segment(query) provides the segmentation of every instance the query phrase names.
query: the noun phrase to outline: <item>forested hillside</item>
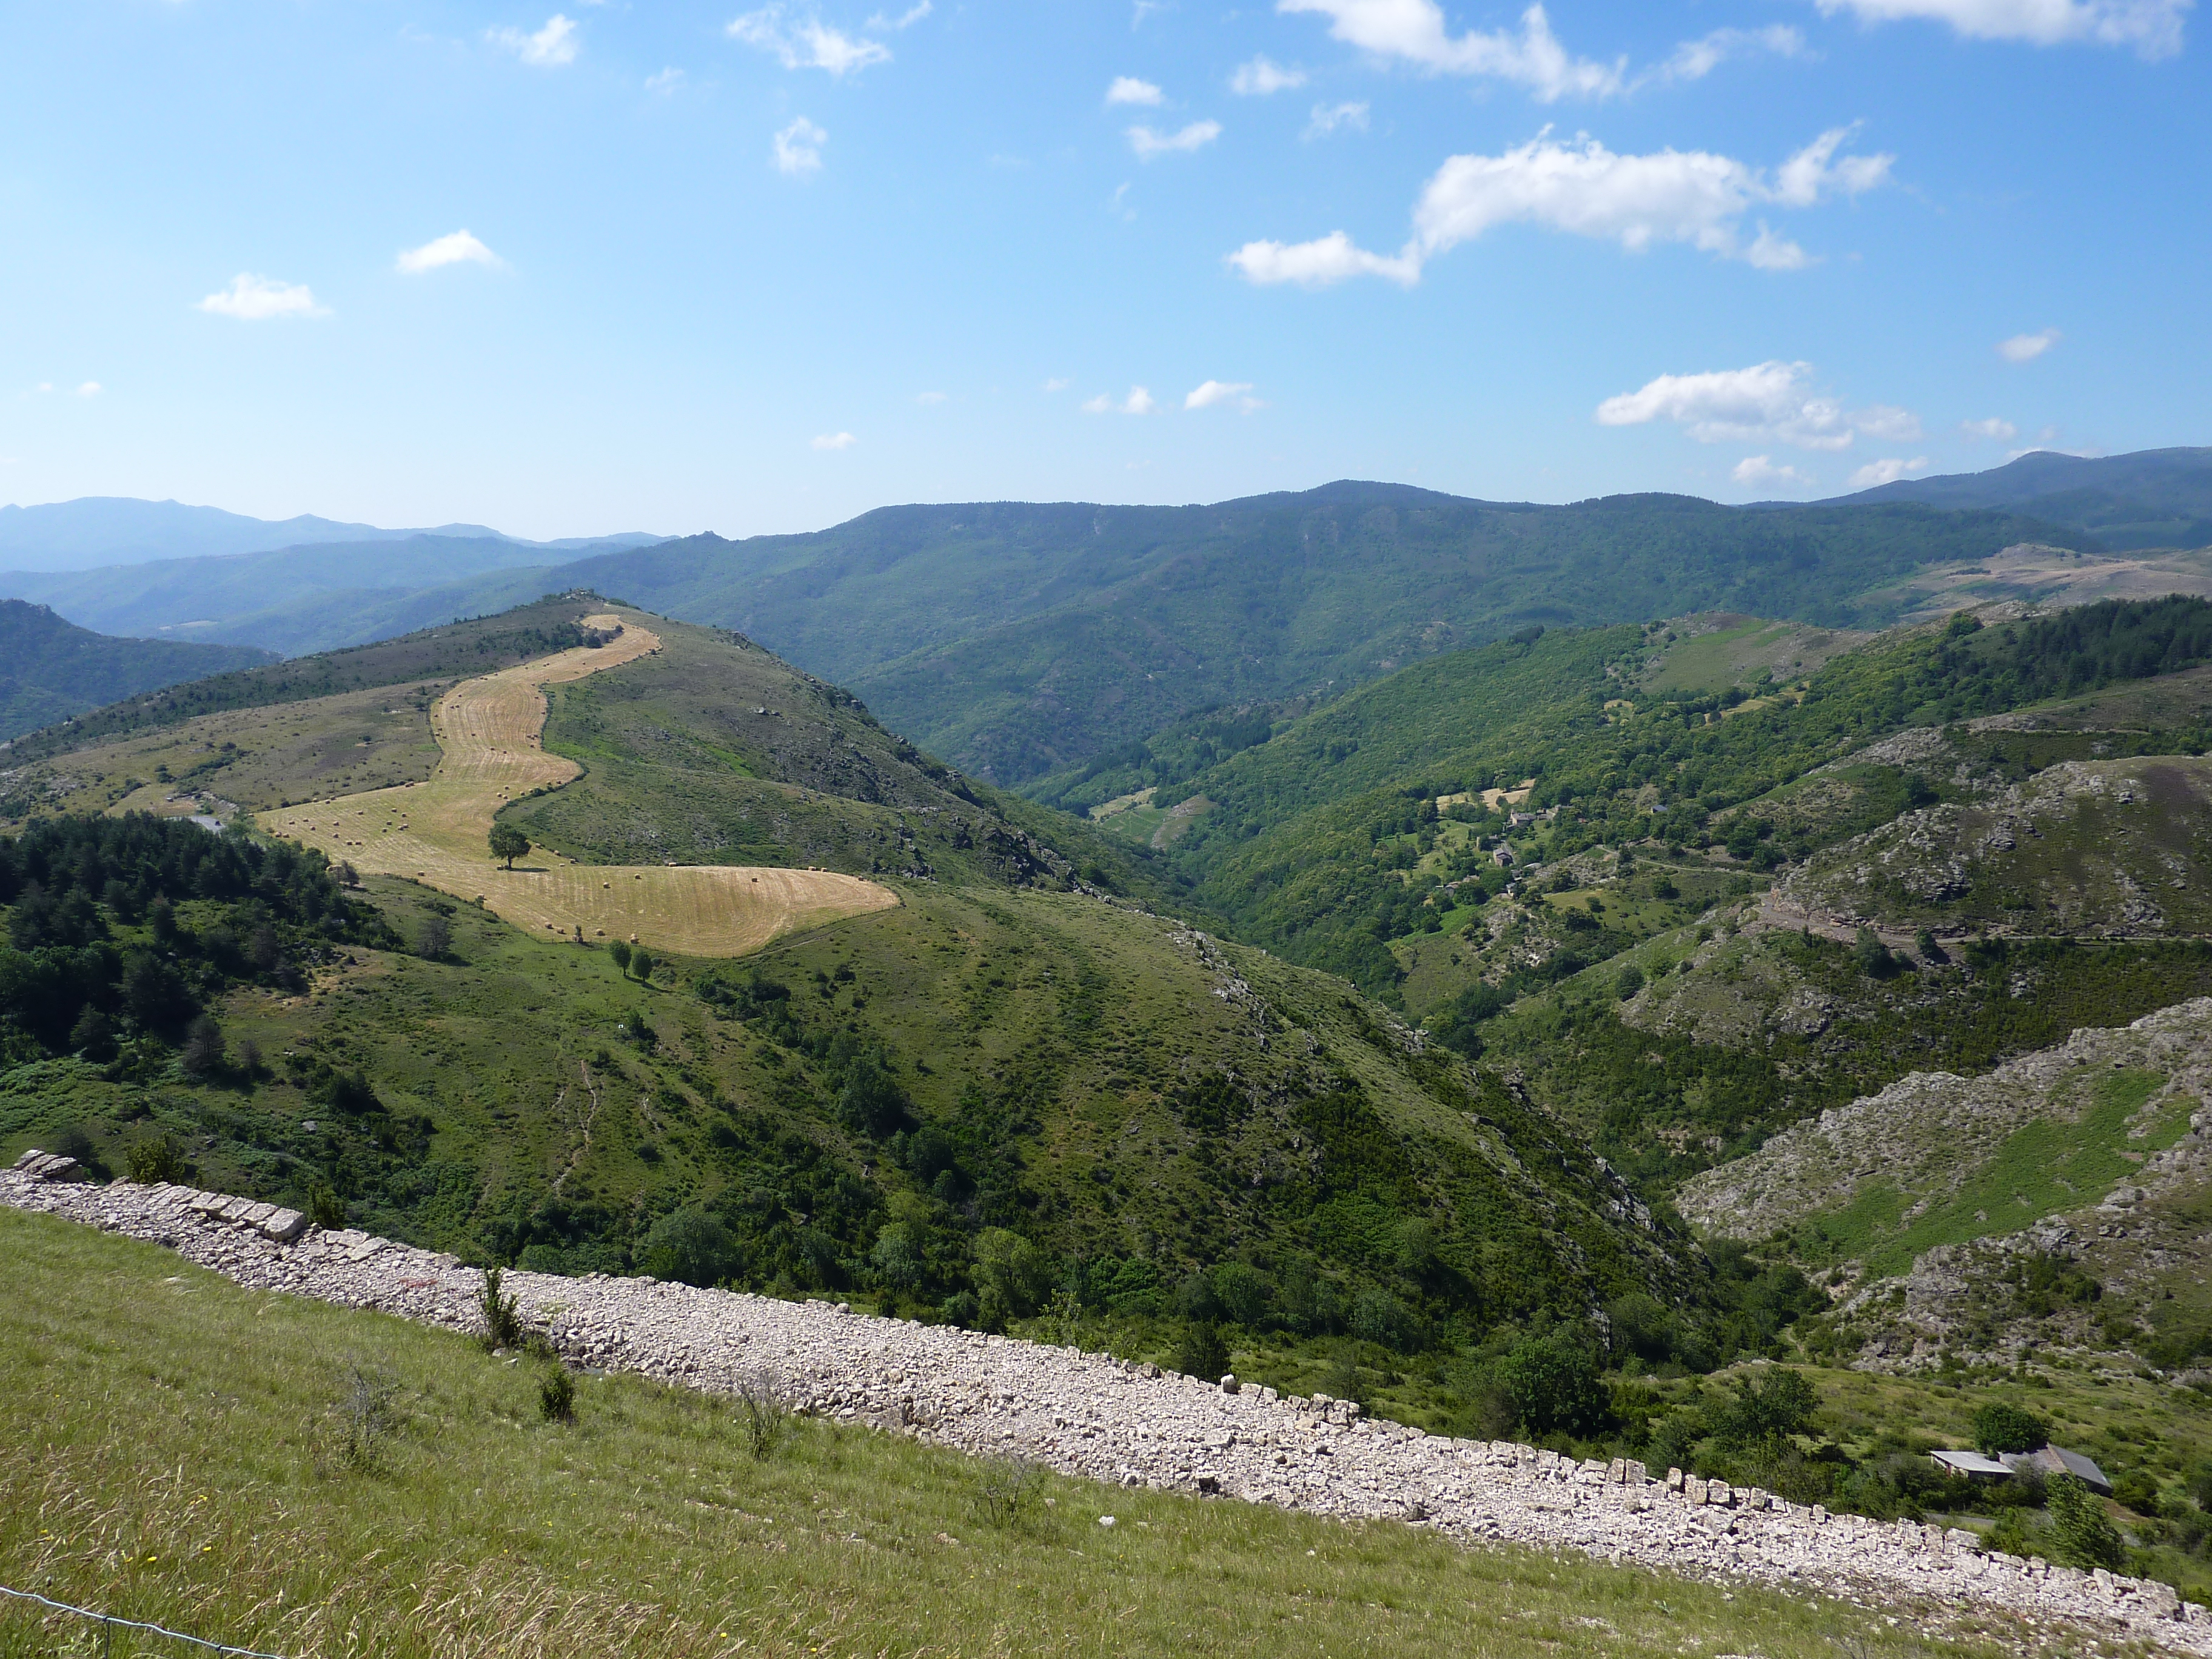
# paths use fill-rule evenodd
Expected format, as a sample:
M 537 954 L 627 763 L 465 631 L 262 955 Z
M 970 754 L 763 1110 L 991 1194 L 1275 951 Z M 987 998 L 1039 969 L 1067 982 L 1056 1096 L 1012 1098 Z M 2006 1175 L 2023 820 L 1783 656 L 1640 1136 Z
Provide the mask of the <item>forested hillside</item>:
M 899 906 L 783 939 L 741 963 L 665 959 L 517 932 L 483 909 L 398 879 L 329 888 L 323 912 L 152 862 L 145 877 L 44 852 L 106 821 L 163 855 L 281 856 L 242 827 L 216 836 L 183 822 L 43 814 L 22 836 L 4 960 L 17 981 L 64 988 L 13 1000 L 15 1065 L 0 1079 L 0 1150 L 64 1139 L 111 1170 L 159 1165 L 495 1261 L 870 1297 L 885 1309 L 998 1327 L 1057 1304 L 1204 1370 L 1224 1337 L 1268 1345 L 1286 1378 L 1350 1363 L 1397 1376 L 1410 1353 L 1459 1352 L 1636 1295 L 1671 1310 L 1687 1352 L 1715 1355 L 1768 1341 L 1791 1313 L 1747 1305 L 1760 1270 L 1721 1273 L 1523 1092 L 1417 1036 L 1337 980 L 1193 930 L 1155 869 L 1085 826 L 971 783 L 884 731 L 853 698 L 735 636 L 620 610 L 661 641 L 655 653 L 556 689 L 545 744 L 585 765 L 583 779 L 514 802 L 503 815 L 559 859 L 831 865 L 891 885 Z M 211 713 L 88 720 L 125 734 L 57 758 L 76 774 L 136 743 L 220 761 L 204 782 L 246 807 L 378 782 L 287 730 L 343 732 L 364 695 L 394 702 L 396 733 L 421 723 L 442 678 L 307 698 L 314 683 L 276 675 L 212 684 Z M 458 631 L 330 658 L 313 673 L 337 686 L 556 648 L 598 598 L 575 595 Z M 133 999 L 149 975 L 181 988 L 160 1011 Z M 1422 1382 L 1404 1410 L 1455 1410 Z
M 106 636 L 68 623 L 44 605 L 0 599 L 0 742 L 124 698 L 268 660 L 270 653 L 253 648 Z
M 708 535 L 579 563 L 561 574 L 665 613 L 738 629 L 823 678 L 850 686 L 890 724 L 969 773 L 1010 786 L 1083 762 L 1213 706 L 1333 694 L 1416 660 L 1483 642 L 1526 626 L 1622 623 L 1712 608 L 1841 624 L 1889 619 L 1862 610 L 1855 596 L 1927 564 L 1984 559 L 2014 542 L 2094 545 L 2075 532 L 2003 513 L 1948 513 L 1912 506 L 1740 510 L 1683 496 L 1623 496 L 1560 507 L 1476 502 L 1401 486 L 1346 483 L 1299 494 L 1176 508 L 994 504 L 887 508 L 817 534 L 727 542 Z

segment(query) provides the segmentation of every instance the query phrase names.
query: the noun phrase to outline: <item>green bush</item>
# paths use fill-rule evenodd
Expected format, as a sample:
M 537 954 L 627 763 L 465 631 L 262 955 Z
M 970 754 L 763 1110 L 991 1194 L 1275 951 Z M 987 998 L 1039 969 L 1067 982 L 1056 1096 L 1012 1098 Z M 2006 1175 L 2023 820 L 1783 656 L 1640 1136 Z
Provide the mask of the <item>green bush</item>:
M 1597 1358 L 1591 1348 L 1565 1332 L 1523 1335 L 1497 1366 L 1497 1378 L 1514 1401 L 1524 1429 L 1539 1435 L 1561 1431 L 1580 1434 L 1594 1433 L 1604 1426 L 1608 1416 L 1608 1400 L 1601 1382 Z
M 1209 1322 L 1194 1322 L 1187 1326 L 1178 1351 L 1177 1369 L 1185 1374 L 1212 1382 L 1228 1372 L 1231 1356 L 1217 1328 Z
M 1735 1399 L 1714 1413 L 1713 1431 L 1723 1446 L 1761 1448 L 1776 1452 L 1790 1436 L 1808 1431 L 1819 1404 L 1816 1391 L 1799 1371 L 1776 1367 L 1760 1376 L 1735 1378 Z
M 2159 1486 L 2155 1479 L 2146 1471 L 2136 1469 L 2123 1473 L 2113 1481 L 2114 1497 L 2124 1507 L 2138 1515 L 2155 1518 L 2162 1514 L 2164 1507 Z
M 496 1267 L 485 1269 L 479 1294 L 479 1307 L 485 1328 L 481 1340 L 488 1349 L 498 1350 L 519 1346 L 522 1334 L 517 1297 L 502 1290 L 502 1272 Z
M 2070 1475 L 2054 1476 L 2047 1482 L 2048 1506 L 2052 1523 L 2056 1555 L 2062 1564 L 2083 1570 L 2096 1568 L 2118 1569 L 2125 1558 L 2121 1539 L 2099 1500 L 2081 1481 Z
M 2004 1453 L 2022 1453 L 2036 1450 L 2049 1443 L 2048 1425 L 2033 1413 L 2009 1403 L 1992 1401 L 1978 1407 L 1972 1417 L 1972 1430 L 1976 1448 L 1992 1457 Z
M 700 1207 L 686 1206 L 659 1219 L 648 1232 L 639 1255 L 644 1271 L 655 1278 L 705 1287 L 713 1287 L 737 1270 L 740 1255 L 736 1238 L 723 1223 Z
M 1634 963 L 1622 967 L 1615 980 L 1615 990 L 1619 1000 L 1625 1002 L 1632 1000 L 1644 988 L 1646 977 Z
M 574 1378 L 566 1367 L 556 1363 L 541 1376 L 539 1403 L 541 1414 L 545 1421 L 571 1425 L 575 1419 Z
M 173 1136 L 164 1133 L 133 1142 L 126 1150 L 125 1159 L 131 1182 L 144 1185 L 180 1182 L 186 1172 L 185 1162 L 181 1146 Z

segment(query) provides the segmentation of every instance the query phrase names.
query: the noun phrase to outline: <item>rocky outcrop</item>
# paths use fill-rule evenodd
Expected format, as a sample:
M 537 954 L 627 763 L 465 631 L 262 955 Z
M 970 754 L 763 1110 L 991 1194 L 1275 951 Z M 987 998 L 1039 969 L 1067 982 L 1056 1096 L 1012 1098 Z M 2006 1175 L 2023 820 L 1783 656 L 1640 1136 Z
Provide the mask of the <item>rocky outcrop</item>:
M 1657 1480 L 1635 1462 L 1582 1462 L 1515 1443 L 1448 1439 L 1363 1418 L 1356 1404 L 1198 1380 L 1109 1358 L 946 1328 L 859 1316 L 822 1302 L 795 1303 L 635 1279 L 514 1273 L 505 1278 L 526 1321 L 569 1360 L 718 1392 L 768 1384 L 795 1407 L 975 1453 L 1023 1455 L 1073 1476 L 1264 1503 L 1348 1518 L 1399 1519 L 1463 1540 L 1575 1550 L 1620 1563 L 1955 1611 L 1963 1605 L 2038 1620 L 2056 1619 L 2185 1654 L 2212 1656 L 2212 1613 L 2157 1583 L 1983 1553 L 1972 1534 L 1838 1515 L 1671 1471 Z M 307 1230 L 284 1243 L 211 1195 L 178 1187 L 61 1183 L 0 1172 L 0 1201 L 159 1243 L 244 1285 L 383 1311 L 463 1332 L 477 1330 L 481 1274 L 447 1256 L 349 1231 Z

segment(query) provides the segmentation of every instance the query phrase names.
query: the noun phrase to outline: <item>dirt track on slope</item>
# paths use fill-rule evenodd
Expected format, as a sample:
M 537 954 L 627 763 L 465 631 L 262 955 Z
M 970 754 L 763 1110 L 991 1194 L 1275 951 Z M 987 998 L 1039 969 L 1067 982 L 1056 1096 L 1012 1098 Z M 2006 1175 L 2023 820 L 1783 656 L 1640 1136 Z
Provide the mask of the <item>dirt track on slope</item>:
M 897 896 L 877 884 L 840 873 L 775 867 L 580 866 L 535 849 L 511 872 L 490 858 L 485 838 L 500 808 L 534 789 L 551 789 L 580 777 L 583 769 L 541 745 L 548 705 L 544 689 L 648 656 L 661 647 L 656 634 L 610 614 L 582 618 L 586 626 L 623 631 L 605 644 L 575 648 L 463 683 L 439 701 L 431 724 L 445 756 L 431 780 L 264 813 L 258 819 L 266 830 L 315 847 L 361 872 L 416 879 L 534 933 L 630 940 L 683 955 L 726 957 L 747 954 L 786 933 L 896 906 Z

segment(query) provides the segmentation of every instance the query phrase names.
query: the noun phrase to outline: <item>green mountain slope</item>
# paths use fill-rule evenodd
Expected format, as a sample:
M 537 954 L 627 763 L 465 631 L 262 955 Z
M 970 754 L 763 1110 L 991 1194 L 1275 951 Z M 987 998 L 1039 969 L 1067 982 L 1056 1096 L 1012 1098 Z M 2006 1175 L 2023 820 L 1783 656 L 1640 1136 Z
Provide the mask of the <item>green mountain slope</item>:
M 900 891 L 901 908 L 782 941 L 741 963 L 667 963 L 642 982 L 597 949 L 541 940 L 410 884 L 376 880 L 342 939 L 166 871 L 159 858 L 112 874 L 66 839 L 103 820 L 43 816 L 18 844 L 6 967 L 24 987 L 76 975 L 52 993 L 15 994 L 15 1066 L 0 1077 L 0 1151 L 75 1127 L 117 1168 L 137 1141 L 169 1134 L 212 1182 L 306 1201 L 319 1184 L 368 1225 L 496 1258 L 574 1268 L 671 1266 L 744 1284 L 859 1292 L 918 1314 L 994 1321 L 1035 1311 L 1054 1290 L 1170 1341 L 1182 1318 L 1229 1318 L 1291 1345 L 1355 1338 L 1379 1355 L 1474 1341 L 1504 1321 L 1583 1315 L 1628 1292 L 1657 1296 L 1698 1328 L 1735 1317 L 1707 1263 L 1559 1125 L 1502 1080 L 1428 1044 L 1337 980 L 1205 935 L 1102 886 L 1164 905 L 1167 891 L 1134 860 L 1084 826 L 974 786 L 886 732 L 848 696 L 729 634 L 654 620 L 662 650 L 556 692 L 546 741 L 586 767 L 583 779 L 508 809 L 532 834 L 580 856 L 823 864 L 873 874 Z M 482 640 L 486 666 L 604 600 L 574 595 L 439 637 L 332 656 L 319 672 L 333 683 L 441 668 Z M 405 732 L 442 681 L 417 679 L 307 701 L 282 678 L 233 686 L 231 701 L 271 727 L 376 696 Z M 326 790 L 325 756 L 283 734 L 209 776 L 233 800 Z M 185 996 L 222 1026 L 216 1053 L 188 1050 L 190 1007 L 173 1000 L 164 1025 L 128 1000 L 141 957 L 173 962 Z M 211 744 L 236 708 L 109 742 Z M 204 851 L 198 829 L 133 817 L 164 849 Z M 113 1021 L 113 1048 L 81 1038 L 81 1000 Z
M 121 699 L 268 659 L 268 653 L 251 648 L 107 636 L 67 623 L 46 606 L 9 599 L 0 602 L 0 740 L 9 739 Z
M 2002 514 L 1949 514 L 1908 505 L 1747 511 L 1679 496 L 1627 496 L 1558 507 L 1476 502 L 1401 486 L 1344 483 L 1304 493 L 1178 508 L 993 504 L 884 509 L 819 534 L 732 543 L 705 536 L 578 563 L 562 575 L 663 612 L 739 629 L 812 671 L 853 688 L 891 725 L 975 775 L 1014 784 L 1079 763 L 1216 703 L 1273 700 L 1359 684 L 1412 661 L 1500 635 L 1528 623 L 1617 623 L 1692 610 L 1726 609 L 1836 624 L 1860 620 L 1852 596 L 1931 562 L 1975 561 L 2018 541 L 2081 542 L 2065 529 Z

